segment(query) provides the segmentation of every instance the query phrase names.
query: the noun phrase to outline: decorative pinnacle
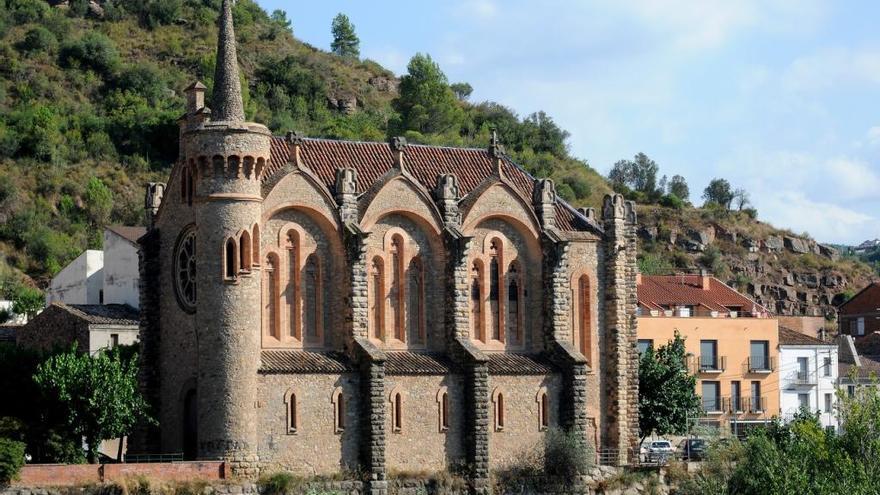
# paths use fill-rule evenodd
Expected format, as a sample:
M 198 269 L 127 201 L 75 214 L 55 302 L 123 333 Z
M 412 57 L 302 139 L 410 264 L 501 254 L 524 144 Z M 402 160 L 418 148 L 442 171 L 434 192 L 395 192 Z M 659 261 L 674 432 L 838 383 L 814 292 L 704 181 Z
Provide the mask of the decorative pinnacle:
M 243 107 L 238 66 L 236 44 L 233 22 L 232 11 L 233 0 L 223 0 L 220 16 L 218 22 L 219 31 L 214 82 L 212 121 L 224 121 L 243 122 L 245 118 Z
M 497 130 L 494 126 L 491 129 L 492 134 L 491 135 L 490 145 L 488 150 L 491 157 L 496 158 L 500 158 L 504 155 L 505 151 L 504 147 L 499 141 L 497 134 Z

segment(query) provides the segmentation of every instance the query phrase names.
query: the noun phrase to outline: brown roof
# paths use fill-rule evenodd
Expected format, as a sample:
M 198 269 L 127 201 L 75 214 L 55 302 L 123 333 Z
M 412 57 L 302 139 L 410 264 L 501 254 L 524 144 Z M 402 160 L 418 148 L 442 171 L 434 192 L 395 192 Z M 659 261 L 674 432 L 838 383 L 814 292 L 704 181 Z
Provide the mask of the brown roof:
M 53 305 L 55 305 L 71 314 L 83 319 L 92 324 L 134 325 L 135 326 L 139 325 L 139 311 L 127 305 L 123 304 L 92 305 L 74 304 L 69 305 L 55 302 Z
M 301 160 L 332 192 L 335 186 L 335 173 L 339 167 L 352 167 L 358 172 L 357 193 L 362 193 L 393 168 L 394 158 L 390 145 L 382 142 L 362 142 L 307 138 L 302 141 Z M 459 193 L 463 197 L 475 189 L 487 178 L 493 175 L 495 169 L 494 160 L 485 148 L 463 148 L 417 145 L 407 145 L 405 156 L 405 168 L 417 181 L 429 191 L 435 190 L 438 176 L 447 173 L 455 174 L 458 179 Z M 556 224 L 559 229 L 568 231 L 587 230 L 601 231 L 597 225 L 590 224 L 585 217 L 561 199 L 557 199 L 556 210 Z M 502 160 L 502 173 L 516 188 L 527 203 L 531 204 L 535 180 L 523 169 L 506 157 Z M 283 137 L 273 137 L 271 144 L 271 159 L 264 178 L 270 177 L 287 163 L 291 153 L 290 145 Z
M 779 345 L 809 345 L 807 346 L 824 345 L 833 346 L 833 343 L 829 343 L 785 327 L 779 326 Z
M 128 240 L 134 244 L 137 244 L 138 239 L 146 233 L 146 228 L 139 226 L 130 226 L 115 225 L 106 227 L 107 229 Z
M 855 347 L 860 356 L 863 355 L 880 355 L 880 332 L 876 332 L 876 331 L 862 337 L 854 340 Z
M 739 311 L 750 312 L 756 311 L 765 314 L 770 314 L 767 309 L 713 277 L 709 277 L 708 289 L 703 289 L 702 276 L 698 275 L 643 275 L 637 289 L 639 303 L 652 309 L 665 309 L 669 306 L 682 305 L 702 306 L 711 311 L 727 312 L 729 307 L 741 307 Z
M 450 365 L 447 359 L 443 356 L 439 355 L 423 354 L 408 352 L 387 352 L 386 357 L 385 368 L 388 375 L 444 375 L 450 373 Z
M 840 362 L 838 364 L 838 373 L 840 377 L 844 379 L 849 377 L 850 374 L 854 369 L 856 373 L 856 377 L 863 379 L 874 377 L 880 378 L 880 355 L 860 355 L 859 358 L 861 363 L 861 367 L 856 367 L 854 363 Z
M 536 355 L 510 354 L 506 353 L 490 353 L 488 365 L 490 375 L 543 375 L 553 373 L 555 370 L 551 363 L 542 356 Z
M 859 314 L 880 312 L 880 283 L 874 282 L 867 286 L 850 299 L 842 304 L 838 307 L 839 313 L 843 315 Z
M 268 374 L 279 373 L 341 373 L 354 371 L 354 367 L 344 355 L 337 353 L 328 353 L 288 350 L 267 350 L 261 352 L 261 364 L 259 372 Z

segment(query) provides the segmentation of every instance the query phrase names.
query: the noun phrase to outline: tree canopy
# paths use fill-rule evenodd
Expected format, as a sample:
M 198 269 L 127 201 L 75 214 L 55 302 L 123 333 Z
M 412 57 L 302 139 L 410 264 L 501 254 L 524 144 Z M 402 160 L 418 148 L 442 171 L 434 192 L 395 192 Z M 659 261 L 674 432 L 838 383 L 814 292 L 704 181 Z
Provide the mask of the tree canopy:
M 674 339 L 656 349 L 650 348 L 641 355 L 639 367 L 639 426 L 641 442 L 653 433 L 661 436 L 671 434 L 681 435 L 687 432 L 688 420 L 700 416 L 702 412 L 700 400 L 695 391 L 696 379 L 688 370 L 686 359 L 685 339 L 676 331 Z
M 92 463 L 96 462 L 98 445 L 103 440 L 127 436 L 139 419 L 149 420 L 148 405 L 138 390 L 137 381 L 137 359 L 135 355 L 128 359 L 123 359 L 118 348 L 99 352 L 94 356 L 80 352 L 75 347 L 70 350 L 56 355 L 39 365 L 34 380 L 45 395 L 56 397 L 58 406 L 65 409 L 70 429 L 86 439 L 88 460 Z
M 734 193 L 731 185 L 726 179 L 720 178 L 716 178 L 711 180 L 709 184 L 704 191 L 702 197 L 707 203 L 712 202 L 717 204 L 729 210 L 734 197 Z
M 404 131 L 416 131 L 423 134 L 434 133 L 442 133 L 459 128 L 463 120 L 464 114 L 448 83 L 447 77 L 429 55 L 418 53 L 410 61 L 407 67 L 407 73 L 401 77 L 399 88 L 399 96 L 393 103 L 400 116 L 400 128 Z
M 343 57 L 354 58 L 358 58 L 360 54 L 359 49 L 360 41 L 355 32 L 355 27 L 351 22 L 347 15 L 340 13 L 334 17 L 331 27 L 333 38 L 331 45 L 332 52 Z

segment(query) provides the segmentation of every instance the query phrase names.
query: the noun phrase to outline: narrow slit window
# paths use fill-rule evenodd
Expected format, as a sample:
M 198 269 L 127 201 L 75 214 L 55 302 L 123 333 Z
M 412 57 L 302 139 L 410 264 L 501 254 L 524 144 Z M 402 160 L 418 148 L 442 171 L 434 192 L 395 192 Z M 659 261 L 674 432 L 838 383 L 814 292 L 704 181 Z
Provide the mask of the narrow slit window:
M 546 430 L 549 426 L 549 403 L 548 394 L 545 392 L 540 395 L 540 426 L 541 430 Z
M 225 276 L 227 279 L 231 279 L 235 278 L 237 271 L 236 263 L 237 259 L 236 254 L 236 243 L 232 239 L 228 239 L 225 245 Z
M 297 399 L 295 394 L 291 393 L 289 396 L 287 403 L 288 427 L 288 433 L 295 433 L 298 427 L 297 404 Z
M 449 429 L 449 400 L 447 392 L 443 392 L 441 397 L 440 408 L 440 425 L 441 431 L 445 431 Z

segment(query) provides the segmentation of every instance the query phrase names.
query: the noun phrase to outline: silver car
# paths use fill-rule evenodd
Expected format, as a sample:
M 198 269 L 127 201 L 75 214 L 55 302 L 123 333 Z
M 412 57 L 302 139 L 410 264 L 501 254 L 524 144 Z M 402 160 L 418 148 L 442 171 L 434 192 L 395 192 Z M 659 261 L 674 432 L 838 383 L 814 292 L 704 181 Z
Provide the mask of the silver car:
M 664 464 L 674 455 L 674 446 L 667 440 L 657 440 L 652 442 L 648 445 L 647 452 L 647 462 Z

